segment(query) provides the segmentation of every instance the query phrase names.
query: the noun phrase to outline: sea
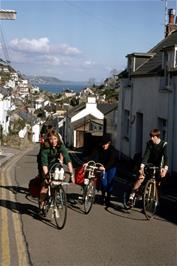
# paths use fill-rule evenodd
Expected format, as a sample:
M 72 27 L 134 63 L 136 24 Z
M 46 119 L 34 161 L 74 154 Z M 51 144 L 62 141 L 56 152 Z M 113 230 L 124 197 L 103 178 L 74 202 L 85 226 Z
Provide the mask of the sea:
M 46 91 L 57 94 L 64 92 L 66 90 L 68 90 L 78 92 L 87 87 L 88 85 L 88 83 L 63 83 L 59 84 L 39 84 L 35 85 L 38 86 L 41 90 Z

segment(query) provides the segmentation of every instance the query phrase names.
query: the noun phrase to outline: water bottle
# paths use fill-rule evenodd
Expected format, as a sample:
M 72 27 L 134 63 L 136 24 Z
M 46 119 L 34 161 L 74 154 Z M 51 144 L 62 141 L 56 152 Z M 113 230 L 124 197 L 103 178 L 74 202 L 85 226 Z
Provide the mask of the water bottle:
M 60 177 L 59 178 L 61 181 L 64 180 L 64 169 L 63 166 L 60 170 Z
M 84 185 L 88 185 L 89 183 L 89 179 L 88 178 L 84 178 Z
M 54 176 L 54 180 L 59 180 L 60 178 L 60 171 L 58 167 L 56 169 L 55 167 Z

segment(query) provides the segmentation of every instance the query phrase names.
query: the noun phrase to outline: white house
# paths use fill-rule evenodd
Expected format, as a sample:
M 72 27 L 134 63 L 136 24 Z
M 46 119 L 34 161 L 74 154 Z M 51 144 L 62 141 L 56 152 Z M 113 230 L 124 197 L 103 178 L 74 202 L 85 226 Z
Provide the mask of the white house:
M 2 126 L 3 130 L 3 134 L 7 135 L 9 132 L 10 117 L 8 113 L 9 110 L 10 112 L 11 104 L 11 98 L 10 96 L 4 97 L 5 96 L 0 93 L 0 125 Z
M 104 118 L 103 114 L 99 111 L 97 107 L 96 98 L 94 97 L 88 97 L 87 100 L 86 107 L 78 113 L 71 118 L 71 123 L 76 121 L 77 120 L 82 118 L 85 117 L 90 114 L 92 115 L 98 119 L 102 119 Z
M 35 109 L 38 109 L 43 108 L 49 104 L 49 101 L 44 99 L 43 97 L 40 97 L 35 100 L 35 104 L 33 105 L 35 105 Z
M 175 10 L 169 9 L 169 22 L 166 28 L 166 37 L 161 41 L 147 53 L 134 53 L 127 55 L 128 62 L 127 65 L 127 69 L 119 74 L 120 82 L 120 99 L 118 107 L 117 141 L 116 145 L 121 154 L 132 159 L 136 152 L 142 154 L 145 149 L 146 143 L 149 138 L 149 133 L 152 128 L 159 128 L 162 134 L 162 138 L 168 140 L 169 166 L 170 172 L 174 172 L 177 173 L 177 118 L 177 24 L 174 23 Z
M 98 120 L 103 123 L 104 116 L 102 112 L 97 108 L 97 104 L 96 99 L 95 97 L 89 97 L 87 98 L 87 102 L 86 104 L 82 104 L 75 108 L 70 111 L 67 112 L 65 118 L 60 121 L 58 125 L 60 131 L 60 128 L 64 128 L 62 133 L 65 144 L 66 142 L 69 146 L 71 145 L 75 147 L 76 147 L 77 131 L 76 133 L 75 127 L 76 123 L 81 120 L 82 128 L 82 134 L 81 138 L 83 139 L 84 138 L 84 134 L 87 129 L 88 125 L 89 127 L 90 120 L 96 119 L 98 125 Z M 88 118 L 89 116 L 89 122 L 88 120 L 87 122 Z

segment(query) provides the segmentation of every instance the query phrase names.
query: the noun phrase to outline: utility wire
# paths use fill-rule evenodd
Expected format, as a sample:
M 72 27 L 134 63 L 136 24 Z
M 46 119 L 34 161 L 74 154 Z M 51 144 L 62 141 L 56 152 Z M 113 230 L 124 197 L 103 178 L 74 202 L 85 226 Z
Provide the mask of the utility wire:
M 10 59 L 8 50 L 4 36 L 2 26 L 0 22 L 0 40 L 2 49 L 6 62 L 10 64 Z
M 115 31 L 120 31 L 120 29 L 114 25 L 111 24 L 104 20 L 100 17 L 94 15 L 90 13 L 85 9 L 77 5 L 74 1 L 70 1 L 64 0 L 65 3 L 72 7 L 73 7 L 78 10 L 83 14 L 85 14 L 90 17 L 91 17 L 96 20 L 100 23 L 105 25 Z

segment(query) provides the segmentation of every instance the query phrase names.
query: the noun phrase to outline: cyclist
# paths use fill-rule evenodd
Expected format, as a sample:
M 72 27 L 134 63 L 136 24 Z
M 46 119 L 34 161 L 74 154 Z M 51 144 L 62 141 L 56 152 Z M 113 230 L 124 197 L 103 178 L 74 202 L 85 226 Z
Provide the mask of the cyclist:
M 144 168 L 146 163 L 150 163 L 154 165 L 155 166 L 160 167 L 160 177 L 162 178 L 166 176 L 168 169 L 168 163 L 167 146 L 167 142 L 161 140 L 160 135 L 160 131 L 157 129 L 152 129 L 150 132 L 150 139 L 147 143 L 145 151 L 139 171 L 139 175 L 137 179 L 134 184 L 131 194 L 130 193 L 128 204 L 131 206 L 133 204 L 133 200 L 135 195 L 135 193 L 139 188 L 144 180 L 145 177 L 144 172 Z M 160 180 L 157 185 L 160 186 Z
M 71 181 L 74 183 L 73 167 L 72 164 L 70 157 L 66 148 L 62 142 L 60 137 L 58 133 L 54 130 L 51 130 L 47 135 L 47 137 L 44 146 L 40 149 L 39 158 L 40 170 L 40 175 L 43 179 L 40 194 L 39 203 L 41 214 L 43 208 L 44 202 L 48 189 L 48 184 L 47 180 L 50 167 L 51 167 L 52 163 L 56 162 L 56 160 L 60 160 L 62 164 L 63 163 L 67 164 L 68 169 L 71 174 Z
M 103 164 L 104 167 L 100 167 L 99 169 L 103 171 L 103 173 L 101 177 L 100 183 L 102 195 L 102 204 L 106 203 L 106 206 L 110 206 L 110 203 L 111 193 L 113 189 L 113 180 L 116 174 L 117 166 L 118 154 L 116 150 L 112 145 L 111 143 L 111 139 L 110 135 L 107 134 L 102 137 L 100 148 L 98 151 L 97 157 L 97 161 L 102 164 Z M 107 197 L 105 197 L 105 193 L 107 193 Z

